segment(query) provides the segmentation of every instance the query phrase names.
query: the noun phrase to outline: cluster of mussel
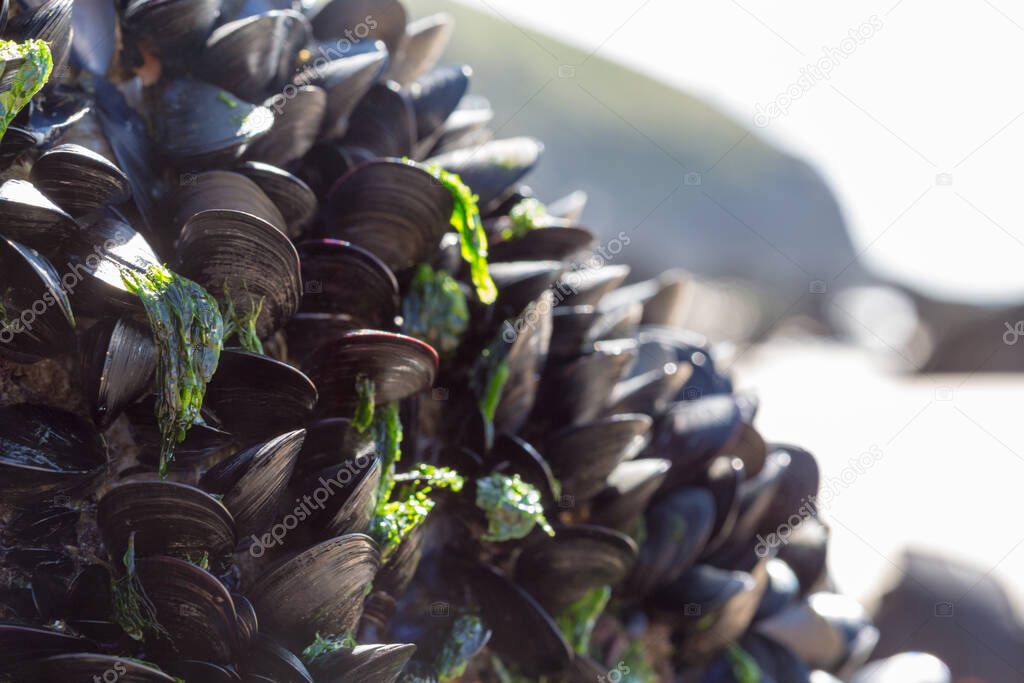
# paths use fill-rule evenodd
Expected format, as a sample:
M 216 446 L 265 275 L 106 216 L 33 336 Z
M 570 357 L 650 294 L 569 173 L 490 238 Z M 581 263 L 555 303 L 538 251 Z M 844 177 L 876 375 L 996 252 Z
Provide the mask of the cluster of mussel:
M 398 0 L 329 0 L 293 6 L 286 0 L 86 0 L 15 4 L 2 0 L 0 36 L 47 41 L 55 63 L 51 82 L 12 123 L 0 141 L 0 357 L 6 370 L 46 359 L 81 395 L 69 403 L 3 401 L 0 420 L 0 680 L 173 682 L 668 681 L 943 683 L 949 674 L 931 655 L 909 654 L 866 665 L 878 633 L 857 603 L 831 591 L 826 565 L 828 530 L 812 505 L 820 479 L 813 456 L 794 446 L 764 443 L 752 425 L 758 403 L 733 391 L 706 340 L 677 326 L 686 281 L 679 275 L 622 287 L 629 269 L 603 251 L 578 223 L 585 199 L 576 194 L 543 207 L 522 182 L 543 151 L 532 138 L 491 140 L 488 101 L 467 93 L 470 69 L 436 65 L 452 29 L 446 15 L 409 23 Z M 196 422 L 176 447 L 166 478 L 157 473 L 163 434 L 156 403 L 168 384 L 156 322 L 124 274 L 149 272 L 163 264 L 212 293 L 221 310 L 249 322 L 250 344 L 210 344 L 218 361 Z M 382 539 L 375 531 L 382 501 L 401 474 L 425 466 L 456 470 L 466 485 L 431 491 L 426 517 Z M 489 268 L 498 296 L 486 304 L 465 260 L 469 233 L 453 232 L 453 214 L 476 214 L 490 241 Z M 457 174 L 477 197 L 474 208 L 436 170 Z

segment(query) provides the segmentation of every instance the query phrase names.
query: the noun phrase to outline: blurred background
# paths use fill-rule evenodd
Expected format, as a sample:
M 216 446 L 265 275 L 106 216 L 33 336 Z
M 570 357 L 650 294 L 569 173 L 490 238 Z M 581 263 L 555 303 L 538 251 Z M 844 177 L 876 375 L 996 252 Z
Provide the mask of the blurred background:
M 885 651 L 939 643 L 967 662 L 971 681 L 1020 681 L 1024 675 L 1024 641 L 1018 625 L 1024 577 L 1024 437 L 1016 403 L 1024 388 L 1024 236 L 1018 155 L 1024 144 L 1024 89 L 1011 87 L 1008 70 L 1024 56 L 1024 7 L 1006 0 L 954 3 L 896 0 L 850 3 L 648 0 L 597 3 L 584 0 L 413 0 L 414 15 L 448 11 L 459 25 L 445 61 L 474 65 L 473 91 L 489 94 L 497 137 L 532 135 L 545 141 L 545 156 L 533 179 L 549 201 L 578 189 L 590 197 L 583 222 L 607 240 L 624 231 L 631 242 L 614 260 L 631 266 L 634 281 L 676 266 L 690 272 L 687 324 L 714 340 L 732 340 L 720 349 L 740 386 L 753 388 L 762 401 L 757 426 L 768 440 L 798 442 L 816 454 L 836 491 L 823 509 L 833 528 L 832 561 L 839 588 L 886 609 L 899 622 L 899 642 L 882 643 Z M 880 598 L 896 585 L 912 607 L 896 610 L 897 597 Z M 853 466 L 864 453 L 874 454 L 869 468 Z

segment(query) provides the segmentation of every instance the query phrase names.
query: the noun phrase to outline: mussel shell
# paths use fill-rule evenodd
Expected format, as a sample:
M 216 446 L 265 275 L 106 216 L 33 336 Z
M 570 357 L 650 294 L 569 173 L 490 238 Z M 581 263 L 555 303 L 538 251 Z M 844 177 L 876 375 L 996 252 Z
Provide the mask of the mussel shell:
M 549 613 L 556 614 L 594 589 L 603 586 L 616 586 L 627 577 L 637 558 L 636 542 L 624 534 L 597 526 L 575 525 L 557 531 L 554 537 L 542 537 L 525 547 L 516 562 L 515 571 L 516 581 L 540 602 Z
M 467 95 L 445 122 L 441 133 L 431 152 L 434 156 L 468 147 L 479 147 L 492 139 L 493 135 L 487 126 L 493 121 L 495 114 L 488 99 L 477 95 Z
M 167 654 L 174 653 L 185 657 L 223 664 L 233 663 L 240 651 L 240 639 L 235 608 L 230 593 L 216 577 L 192 563 L 171 557 L 148 557 L 137 560 L 137 573 L 147 596 L 155 608 L 157 621 L 165 632 L 162 637 L 153 639 L 155 646 Z
M 59 355 L 70 349 L 74 340 L 73 328 L 75 323 L 69 302 L 57 273 L 49 262 L 35 251 L 10 240 L 0 238 L 0 302 L 3 306 L 0 329 L 0 355 L 16 362 L 34 362 L 40 359 Z M 41 314 L 36 310 L 40 302 L 46 305 Z
M 311 670 L 318 683 L 395 683 L 406 664 L 415 652 L 417 647 L 413 644 L 394 644 L 379 644 L 357 645 L 354 649 L 342 648 L 318 658 L 311 664 Z
M 600 413 L 613 387 L 636 358 L 636 345 L 627 340 L 601 341 L 595 344 L 592 352 L 577 359 L 555 367 L 549 364 L 544 375 L 533 414 L 535 420 L 546 425 L 577 425 L 593 421 Z
M 165 59 L 180 60 L 185 56 L 195 54 L 202 42 L 210 32 L 220 13 L 220 2 L 216 0 L 130 0 L 124 7 L 122 20 L 125 31 L 133 38 L 142 43 Z
M 263 303 L 255 328 L 262 339 L 283 326 L 299 308 L 302 287 L 298 254 L 286 235 L 267 221 L 241 211 L 217 209 L 199 212 L 187 221 L 178 242 L 177 257 L 180 273 L 206 288 L 223 305 L 232 300 L 241 315 L 247 314 Z
M 379 40 L 384 42 L 390 53 L 395 53 L 404 35 L 407 21 L 407 14 L 403 5 L 397 0 L 323 0 L 310 16 L 315 37 L 321 40 L 337 40 L 338 36 L 354 34 L 359 42 Z M 364 30 L 358 31 L 361 26 Z
M 311 31 L 309 23 L 303 15 L 293 10 L 274 10 L 240 19 L 220 25 L 207 37 L 199 63 L 200 73 L 212 83 L 229 90 L 242 99 L 256 102 L 264 99 L 268 91 L 283 86 L 292 73 L 299 49 L 308 41 Z
M 102 427 L 108 426 L 118 417 L 126 406 L 140 398 L 150 386 L 157 364 L 157 352 L 152 340 L 151 331 L 129 318 L 111 318 L 97 322 L 82 338 L 80 358 L 85 387 L 85 395 L 90 405 L 93 422 Z
M 716 517 L 710 538 L 704 550 L 705 556 L 710 555 L 729 539 L 734 528 L 739 511 L 739 489 L 745 477 L 744 465 L 739 459 L 728 456 L 719 456 L 711 462 L 704 477 L 698 483 L 711 492 L 715 500 Z
M 64 246 L 70 271 L 75 276 L 74 285 L 68 287 L 74 309 L 84 313 L 99 316 L 111 313 L 142 313 L 142 305 L 137 295 L 129 291 L 121 273 L 126 267 L 141 273 L 161 263 L 153 248 L 145 238 L 116 213 L 110 211 L 91 216 L 84 229 Z
M 599 268 L 583 267 L 569 271 L 563 275 L 563 282 L 570 293 L 560 301 L 560 305 L 578 306 L 585 305 L 597 305 L 603 297 L 621 284 L 631 271 L 628 265 L 606 265 Z
M 783 561 L 776 558 L 772 558 L 767 561 L 766 568 L 768 579 L 765 591 L 754 618 L 754 623 L 773 617 L 797 602 L 800 597 L 800 586 L 798 578 L 791 568 Z
M 225 494 L 222 501 L 235 519 L 239 536 L 245 536 L 264 531 L 269 525 L 277 508 L 286 496 L 286 486 L 291 476 L 305 436 L 305 430 L 295 430 L 281 435 L 264 443 L 251 447 L 220 463 L 206 473 L 199 484 L 207 490 Z
M 375 384 L 375 399 L 378 404 L 404 399 L 432 386 L 438 367 L 438 355 L 427 343 L 404 335 L 368 330 L 352 331 L 340 338 L 321 345 L 307 359 L 303 366 L 319 387 L 321 394 L 319 413 L 327 415 L 349 414 L 357 404 L 356 382 L 361 375 Z
M 648 416 L 640 414 L 622 414 L 584 424 L 566 428 L 555 433 L 547 438 L 542 449 L 555 475 L 562 482 L 563 492 L 581 501 L 590 499 L 603 489 L 608 475 L 623 461 L 632 459 L 642 451 L 647 443 L 652 421 Z
M 152 110 L 154 137 L 163 153 L 173 165 L 188 169 L 208 168 L 228 164 L 244 152 L 249 143 L 267 133 L 273 125 L 274 117 L 270 110 L 235 98 L 216 86 L 189 79 L 166 80 L 158 85 Z
M 320 58 L 295 77 L 296 84 L 317 86 L 326 92 L 325 110 L 322 120 L 322 138 L 326 140 L 337 140 L 344 136 L 348 128 L 350 116 L 361 99 L 378 78 L 387 61 L 388 53 L 382 42 L 363 46 L 357 52 L 320 64 Z
M 0 0 L 0 33 L 2 33 L 6 28 L 9 12 L 9 0 Z
M 118 19 L 114 4 L 106 0 L 77 0 L 72 10 L 72 28 L 71 61 L 72 66 L 83 69 L 88 72 L 102 76 L 108 72 L 115 50 Z M 0 31 L 2 31 L 2 21 L 0 21 Z
M 424 155 L 429 152 L 436 139 L 443 131 L 443 124 L 456 108 L 468 89 L 472 69 L 467 66 L 440 66 L 421 76 L 408 86 L 411 94 L 414 109 L 418 144 Z
M 373 456 L 375 447 L 373 435 L 369 431 L 361 433 L 351 426 L 351 420 L 344 418 L 326 418 L 310 423 L 307 427 L 307 435 L 297 461 L 294 478 L 301 480 L 323 469 L 355 459 L 361 456 Z
M 45 253 L 55 252 L 62 244 L 81 229 L 71 216 L 45 196 L 32 184 L 24 180 L 11 179 L 0 185 L 0 213 L 3 217 L 0 227 L 0 235 Z
M 222 352 L 217 370 L 208 385 L 204 406 L 216 416 L 223 428 L 233 434 L 252 439 L 267 439 L 302 427 L 307 421 L 317 401 L 317 389 L 306 375 L 287 364 L 264 356 L 235 349 L 228 349 Z
M 418 19 L 407 24 L 404 38 L 388 69 L 387 77 L 405 86 L 428 71 L 438 62 L 451 37 L 454 26 L 454 19 L 448 13 L 438 13 Z
M 85 681 L 103 677 L 110 672 L 115 672 L 118 683 L 175 683 L 175 679 L 159 670 L 126 657 L 117 657 L 108 655 L 78 652 L 51 656 L 27 662 L 17 670 L 15 680 L 28 681 Z
M 556 261 L 518 261 L 490 264 L 489 271 L 498 290 L 498 296 L 495 306 L 495 314 L 500 317 L 517 317 L 530 303 L 535 301 L 554 284 L 563 270 L 563 265 Z M 560 296 L 560 292 L 554 291 L 554 297 Z
M 285 222 L 285 232 L 294 239 L 312 222 L 318 209 L 317 199 L 311 188 L 299 178 L 278 167 L 262 162 L 250 161 L 237 168 L 237 172 L 247 177 L 259 186 L 278 208 Z
M 0 483 L 5 501 L 16 503 L 39 502 L 69 493 L 86 484 L 102 470 L 107 461 L 106 446 L 97 430 L 86 420 L 74 414 L 54 407 L 26 404 L 18 404 L 0 408 Z
M 429 173 L 417 167 L 399 162 L 379 160 L 360 165 L 336 183 L 328 196 L 326 236 L 346 240 L 366 249 L 378 257 L 393 271 L 399 271 L 425 260 L 435 251 L 448 228 L 453 202 L 450 192 Z
M 173 675 L 178 681 L 200 681 L 204 683 L 240 683 L 242 678 L 231 668 L 210 662 L 191 659 L 182 659 L 171 662 L 163 662 L 162 667 L 166 673 Z
M 35 186 L 52 201 L 74 217 L 79 217 L 106 205 L 122 203 L 132 196 L 128 180 L 122 171 L 108 159 L 90 150 L 75 144 L 62 144 L 43 153 L 32 167 L 31 178 Z
M 555 495 L 556 491 L 561 491 L 560 484 L 553 474 L 549 465 L 542 455 L 529 443 L 518 437 L 505 433 L 497 436 L 488 456 L 491 461 L 499 463 L 493 471 L 517 474 L 526 482 L 534 486 L 541 493 L 542 503 L 546 509 L 552 509 L 557 505 L 575 503 L 574 499 Z
M 593 233 L 583 228 L 575 227 L 551 227 L 532 230 L 520 237 L 499 242 L 489 248 L 489 261 L 493 263 L 526 260 L 572 261 L 591 250 L 595 240 Z
M 820 587 L 827 575 L 827 554 L 830 529 L 815 516 L 803 520 L 799 526 L 795 528 L 785 544 L 778 550 L 778 558 L 786 562 L 795 572 L 800 582 L 802 593 L 806 594 Z
M 172 241 L 178 239 L 183 228 L 192 217 L 205 210 L 231 210 L 254 215 L 269 223 L 283 233 L 287 231 L 286 222 L 279 208 L 257 183 L 241 173 L 219 170 L 213 170 L 189 176 L 177 189 L 170 202 L 173 209 L 173 218 L 170 223 L 169 237 Z
M 0 141 L 0 170 L 6 170 L 25 152 L 41 142 L 41 136 L 37 136 L 32 130 L 14 125 L 10 125 Z
M 302 85 L 295 88 L 290 98 L 281 93 L 265 101 L 263 106 L 275 112 L 275 124 L 267 134 L 253 141 L 246 150 L 245 158 L 284 167 L 303 157 L 315 143 L 324 121 L 327 108 L 327 93 L 321 88 L 314 85 Z
M 193 424 L 187 433 L 185 440 L 175 446 L 173 459 L 170 463 L 171 469 L 188 469 L 201 464 L 209 456 L 231 445 L 233 440 L 232 435 L 216 426 L 217 422 L 216 416 L 204 409 L 201 414 L 204 422 Z M 161 429 L 156 417 L 156 394 L 151 394 L 125 408 L 135 442 L 142 448 L 139 458 L 140 462 L 154 466 L 158 464 L 162 438 Z
M 586 192 L 577 190 L 554 201 L 547 203 L 547 213 L 551 216 L 565 221 L 570 225 L 575 225 L 580 223 L 582 215 L 588 201 L 588 196 Z
M 660 416 L 688 379 L 692 371 L 692 367 L 669 362 L 663 366 L 621 381 L 615 386 L 609 399 L 609 404 L 605 409 L 605 413 L 610 415 L 620 413 L 642 413 L 655 417 Z
M 546 291 L 522 313 L 514 324 L 507 321 L 501 333 L 503 341 L 508 342 L 510 336 L 514 337 L 505 359 L 507 363 L 508 372 L 494 416 L 494 427 L 497 432 L 519 433 L 534 406 L 542 372 L 546 363 L 552 332 L 551 313 L 553 305 L 553 295 Z
M 486 565 L 482 565 L 471 570 L 468 576 L 471 589 L 480 607 L 483 620 L 493 632 L 491 647 L 506 661 L 527 676 L 534 677 L 562 672 L 569 666 L 573 657 L 572 650 L 557 626 L 545 610 L 526 592 L 507 578 L 496 568 Z
M 91 643 L 85 639 L 46 629 L 11 623 L 0 623 L 0 672 L 8 672 L 19 664 L 29 660 L 61 654 L 81 651 L 92 647 Z
M 645 595 L 675 580 L 694 563 L 710 536 L 715 518 L 715 502 L 713 497 L 705 488 L 685 487 L 675 491 L 669 496 L 657 502 L 648 509 L 645 518 L 646 538 L 640 549 L 640 554 L 630 581 L 630 590 L 638 595 Z
M 650 449 L 660 457 L 668 458 L 673 462 L 672 481 L 692 481 L 714 457 L 721 453 L 741 428 L 741 418 L 735 398 L 730 395 L 705 397 L 692 401 L 684 401 L 673 404 L 655 429 Z
M 654 495 L 662 485 L 670 468 L 670 462 L 662 459 L 646 458 L 622 462 L 607 476 L 607 487 L 593 499 L 591 522 L 600 525 L 619 530 L 629 530 L 642 513 Z
M 477 147 L 452 151 L 428 159 L 427 163 L 436 164 L 457 175 L 478 195 L 480 208 L 483 213 L 488 213 L 504 200 L 536 165 L 543 151 L 543 144 L 532 138 L 520 137 L 487 142 Z
M 399 309 L 399 295 L 398 282 L 389 268 L 369 251 L 355 245 L 337 240 L 302 241 L 297 247 L 303 272 L 305 292 L 300 313 L 327 313 L 336 314 L 346 321 L 350 329 L 381 329 L 392 326 Z
M 20 12 L 12 19 L 7 29 L 7 34 L 21 41 L 32 39 L 45 41 L 50 48 L 53 65 L 51 79 L 55 82 L 66 64 L 71 45 L 73 0 L 47 0 L 29 8 L 22 7 Z
M 248 674 L 264 674 L 278 683 L 313 683 L 313 678 L 302 661 L 291 652 L 264 634 L 258 634 L 252 646 L 245 654 L 240 663 L 241 670 Z
M 820 482 L 820 472 L 814 456 L 804 449 L 788 445 L 775 445 L 771 449 L 784 451 L 789 457 L 789 465 L 782 473 L 778 488 L 759 525 L 762 531 L 772 532 L 789 523 L 793 515 L 804 517 L 809 509 L 816 511 L 816 498 L 818 494 Z
M 413 155 L 416 141 L 416 131 L 415 114 L 409 94 L 393 82 L 377 83 L 369 88 L 350 115 L 347 130 L 341 141 L 343 145 L 366 150 L 376 157 L 402 158 Z
M 207 554 L 213 566 L 227 559 L 235 548 L 235 524 L 230 512 L 217 500 L 195 487 L 170 481 L 141 481 L 124 483 L 111 488 L 99 501 L 97 512 L 98 525 L 111 558 L 121 558 L 127 548 L 130 536 L 135 533 L 135 550 L 138 557 L 165 555 L 198 559 Z
M 249 593 L 261 622 L 261 628 L 291 648 L 301 648 L 313 641 L 317 633 L 351 633 L 360 619 L 364 592 L 378 570 L 379 557 L 375 544 L 369 537 L 359 534 L 350 534 L 321 543 L 278 565 L 259 577 Z

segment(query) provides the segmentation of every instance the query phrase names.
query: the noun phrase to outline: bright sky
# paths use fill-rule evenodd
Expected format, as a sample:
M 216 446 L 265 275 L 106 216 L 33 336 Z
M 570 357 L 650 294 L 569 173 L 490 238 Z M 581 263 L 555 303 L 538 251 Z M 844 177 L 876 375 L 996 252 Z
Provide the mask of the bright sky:
M 865 0 L 856 3 L 747 0 L 620 0 L 614 3 L 585 0 L 460 0 L 464 5 L 511 20 L 621 62 L 713 102 L 735 118 L 754 128 L 758 104 L 766 106 L 789 89 L 799 95 L 783 113 L 770 111 L 759 129 L 766 137 L 808 159 L 822 171 L 835 190 L 852 229 L 854 241 L 869 266 L 947 296 L 986 300 L 1024 299 L 1024 204 L 1016 183 L 1021 181 L 1020 151 L 1024 148 L 1024 89 L 1018 85 L 1018 65 L 1024 62 L 1024 5 L 1006 0 L 937 3 L 929 0 Z M 600 68 L 593 60 L 581 68 Z

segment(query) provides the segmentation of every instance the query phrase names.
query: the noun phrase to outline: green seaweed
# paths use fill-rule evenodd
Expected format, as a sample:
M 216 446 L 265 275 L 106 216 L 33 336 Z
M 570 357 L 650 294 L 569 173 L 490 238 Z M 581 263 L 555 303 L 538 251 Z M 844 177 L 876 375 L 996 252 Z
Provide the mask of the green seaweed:
M 562 610 L 556 615 L 555 620 L 565 638 L 577 654 L 587 654 L 589 650 L 591 637 L 596 621 L 605 608 L 611 596 L 611 590 L 607 585 L 592 589 L 579 599 Z
M 135 640 L 142 640 L 146 632 L 166 635 L 166 631 L 157 621 L 155 607 L 146 594 L 136 572 L 135 557 L 135 533 L 132 532 L 122 559 L 124 572 L 122 576 L 110 579 L 114 618 L 128 636 Z
M 378 508 L 388 501 L 395 483 L 395 468 L 401 457 L 401 445 L 403 438 L 403 431 L 397 403 L 390 403 L 375 411 L 373 418 L 373 426 L 376 451 L 381 460 L 381 476 L 378 488 L 377 502 Z
M 504 240 L 510 240 L 520 238 L 530 231 L 543 227 L 544 222 L 547 217 L 547 210 L 544 204 L 535 198 L 524 198 L 513 207 L 509 214 L 511 225 L 503 230 L 501 235 Z
M 478 198 L 457 174 L 449 172 L 437 165 L 423 165 L 405 158 L 405 162 L 427 171 L 450 192 L 453 200 L 453 207 L 450 222 L 460 237 L 461 255 L 470 268 L 470 275 L 480 301 L 486 305 L 495 302 L 498 292 L 489 271 L 488 260 L 488 242 L 477 204 Z
M 45 84 L 51 75 L 53 65 L 51 52 L 46 42 L 39 40 L 30 40 L 20 43 L 0 39 L 0 78 L 8 83 L 8 88 L 0 93 L 0 140 L 4 136 L 8 127 L 16 116 Z M 13 74 L 9 73 L 9 69 L 14 69 Z
M 458 282 L 446 271 L 433 269 L 430 265 L 422 264 L 416 268 L 407 294 L 403 300 L 403 332 L 430 344 L 442 356 L 449 356 L 456 351 L 469 324 L 469 313 L 466 297 Z
M 759 683 L 762 679 L 762 673 L 757 663 L 742 647 L 734 643 L 729 645 L 726 651 L 726 655 L 730 661 L 733 674 L 738 683 Z
M 471 385 L 476 394 L 479 408 L 484 420 L 489 443 L 493 430 L 493 421 L 500 402 L 504 386 L 508 379 L 509 373 L 507 358 L 509 347 L 499 335 L 488 347 L 484 349 L 474 365 L 471 375 Z
M 483 536 L 484 540 L 500 542 L 526 537 L 538 524 L 549 536 L 555 533 L 545 517 L 539 491 L 532 485 L 522 480 L 518 474 L 508 475 L 496 473 L 477 480 L 476 506 L 485 512 L 488 522 L 488 528 Z
M 238 102 L 233 98 L 225 91 L 222 90 L 218 93 L 217 98 L 218 100 L 230 108 L 234 109 L 238 107 Z
M 434 489 L 447 489 L 457 493 L 465 486 L 463 477 L 450 468 L 421 465 L 411 472 L 392 476 L 392 485 L 400 485 L 392 489 L 389 501 L 379 505 L 371 522 L 370 534 L 380 546 L 381 557 L 384 561 L 407 535 L 424 522 L 437 502 L 429 496 Z
M 161 430 L 160 459 L 159 471 L 162 478 L 166 476 L 175 446 L 183 440 L 191 427 L 201 421 L 201 409 L 207 386 L 217 367 L 223 342 L 224 324 L 216 300 L 201 286 L 172 272 L 164 266 L 154 265 L 142 273 L 125 267 L 120 273 L 128 290 L 139 297 L 147 313 L 158 355 L 156 416 Z
M 353 636 L 349 633 L 326 637 L 325 638 L 318 631 L 313 642 L 301 651 L 300 658 L 304 663 L 309 664 L 318 657 L 335 651 L 341 649 L 351 649 L 356 646 L 356 642 Z
M 356 383 L 357 405 L 352 420 L 352 426 L 360 433 L 365 433 L 370 428 L 374 421 L 375 407 L 375 383 L 364 375 L 357 375 Z
M 263 346 L 256 330 L 256 324 L 263 308 L 265 297 L 261 297 L 248 313 L 240 313 L 231 296 L 227 283 L 225 281 L 224 290 L 224 295 L 227 300 L 227 304 L 222 313 L 222 318 L 224 322 L 224 328 L 223 339 L 226 340 L 233 336 L 237 337 L 240 346 L 245 350 L 253 353 L 264 354 Z
M 479 648 L 486 627 L 478 616 L 474 614 L 464 614 L 456 618 L 451 631 L 435 660 L 435 667 L 438 674 L 438 683 L 455 683 L 463 676 L 471 658 Z

